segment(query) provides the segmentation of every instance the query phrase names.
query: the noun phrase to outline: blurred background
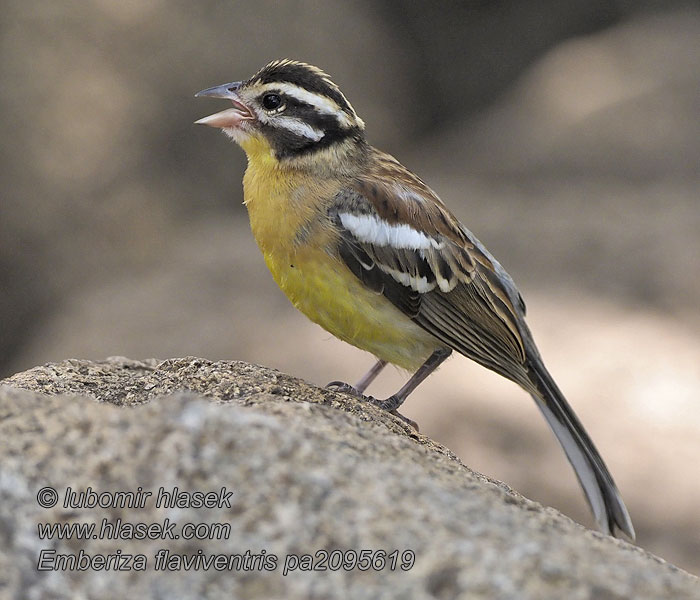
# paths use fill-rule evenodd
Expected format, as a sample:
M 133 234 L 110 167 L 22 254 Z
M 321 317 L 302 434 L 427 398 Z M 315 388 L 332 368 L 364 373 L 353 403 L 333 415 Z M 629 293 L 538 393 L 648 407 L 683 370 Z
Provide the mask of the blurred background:
M 168 0 L 4 0 L 0 28 L 0 374 L 7 375 L 49 361 L 124 355 L 135 358 L 196 355 L 212 359 L 239 359 L 272 366 L 321 385 L 333 379 L 357 380 L 374 359 L 337 341 L 296 313 L 273 283 L 252 238 L 241 202 L 244 155 L 222 135 L 192 122 L 225 107 L 225 103 L 192 97 L 201 88 L 248 77 L 272 58 L 290 57 L 319 65 L 332 75 L 366 122 L 370 142 L 390 152 L 422 176 L 511 273 L 527 301 L 530 324 L 546 362 L 604 455 L 630 508 L 640 545 L 698 575 L 700 568 L 700 6 L 687 1 L 554 0 L 427 3 L 398 0 L 247 2 Z M 456 356 L 411 397 L 404 412 L 472 467 L 590 526 L 591 518 L 570 467 L 529 397 L 514 385 Z M 394 392 L 406 375 L 388 371 L 370 391 L 379 396 Z

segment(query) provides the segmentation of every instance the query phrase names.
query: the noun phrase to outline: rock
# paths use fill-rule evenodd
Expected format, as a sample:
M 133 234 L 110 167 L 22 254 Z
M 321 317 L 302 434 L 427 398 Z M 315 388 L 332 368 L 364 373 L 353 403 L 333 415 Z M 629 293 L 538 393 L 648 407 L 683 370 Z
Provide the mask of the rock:
M 452 453 L 386 413 L 346 395 L 320 389 L 273 370 L 241 362 L 212 362 L 196 358 L 138 361 L 114 357 L 103 362 L 74 360 L 38 367 L 6 379 L 0 387 L 0 596 L 30 598 L 346 598 L 700 598 L 700 580 L 630 544 L 584 529 L 556 511 L 531 502 L 504 485 L 467 469 Z M 43 524 L 97 524 L 82 540 L 75 530 L 69 539 L 40 539 L 39 526 Z M 159 493 L 177 499 L 176 506 L 156 505 Z M 370 565 L 368 572 L 353 566 L 353 552 Z M 52 569 L 75 556 L 75 569 Z M 57 505 L 43 509 L 37 502 L 51 503 L 51 489 L 56 491 Z M 194 532 L 219 539 L 184 539 Z M 115 574 L 115 566 L 132 569 Z M 206 524 L 195 530 L 187 524 Z

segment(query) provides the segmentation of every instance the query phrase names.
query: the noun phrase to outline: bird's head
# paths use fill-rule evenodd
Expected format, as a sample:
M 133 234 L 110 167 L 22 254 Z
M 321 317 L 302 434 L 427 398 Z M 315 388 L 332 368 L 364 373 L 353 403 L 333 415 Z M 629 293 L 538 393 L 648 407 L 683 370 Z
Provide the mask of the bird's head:
M 364 143 L 364 124 L 340 90 L 323 71 L 311 65 L 289 60 L 275 60 L 247 80 L 229 83 L 202 90 L 195 95 L 229 99 L 233 103 L 233 107 L 201 119 L 195 122 L 221 129 L 244 149 L 249 156 L 262 152 L 268 154 L 280 163 L 304 163 L 323 150 L 337 155 L 341 150 Z

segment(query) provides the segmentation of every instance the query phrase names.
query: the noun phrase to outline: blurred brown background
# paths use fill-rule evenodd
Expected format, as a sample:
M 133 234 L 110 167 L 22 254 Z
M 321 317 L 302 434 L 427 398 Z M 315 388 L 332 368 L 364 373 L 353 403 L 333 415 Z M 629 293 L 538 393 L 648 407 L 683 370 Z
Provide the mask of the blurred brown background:
M 246 2 L 150 0 L 35 1 L 5 0 L 0 25 L 1 196 L 0 228 L 0 371 L 6 375 L 41 363 L 69 358 L 201 356 L 259 362 L 322 384 L 334 379 L 356 380 L 373 359 L 337 341 L 295 312 L 272 282 L 250 234 L 241 200 L 244 154 L 215 131 L 191 123 L 224 105 L 192 97 L 201 88 L 247 77 L 272 58 L 289 57 L 317 64 L 332 75 L 367 123 L 370 141 L 397 156 L 430 184 L 511 272 L 529 305 L 529 322 L 548 365 L 598 444 L 626 499 L 642 546 L 695 573 L 700 573 L 700 48 L 700 10 L 696 3 L 584 0 L 428 3 L 390 0 L 347 2 Z M 592 523 L 572 472 L 530 399 L 517 387 L 457 356 L 413 395 L 405 412 L 429 435 L 451 447 L 465 463 L 588 525 Z M 405 377 L 394 371 L 372 389 L 376 395 L 389 394 Z

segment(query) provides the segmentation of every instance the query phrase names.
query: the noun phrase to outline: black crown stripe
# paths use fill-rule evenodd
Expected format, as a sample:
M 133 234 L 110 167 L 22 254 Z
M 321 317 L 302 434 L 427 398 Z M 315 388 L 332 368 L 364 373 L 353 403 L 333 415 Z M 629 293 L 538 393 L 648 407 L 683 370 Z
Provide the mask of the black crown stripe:
M 296 85 L 310 92 L 319 94 L 327 97 L 334 101 L 343 111 L 352 116 L 354 112 L 345 98 L 335 85 L 322 72 L 301 63 L 277 61 L 266 66 L 248 81 L 247 85 L 258 83 L 266 84 L 271 83 L 287 83 Z

